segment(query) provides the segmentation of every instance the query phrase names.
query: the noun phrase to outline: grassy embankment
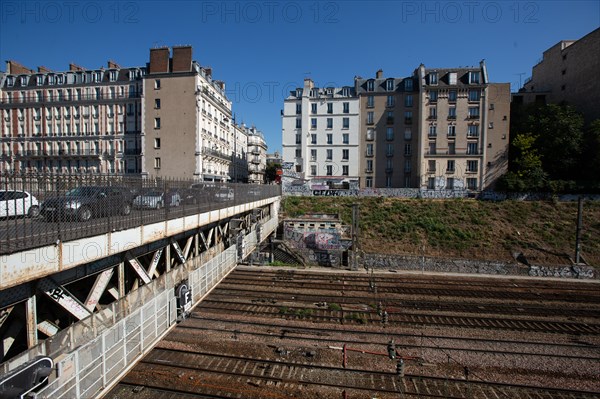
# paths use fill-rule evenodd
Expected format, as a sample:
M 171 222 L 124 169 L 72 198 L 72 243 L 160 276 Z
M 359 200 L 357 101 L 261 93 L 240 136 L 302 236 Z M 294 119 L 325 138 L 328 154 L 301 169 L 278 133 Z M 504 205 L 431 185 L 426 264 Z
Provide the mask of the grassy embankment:
M 514 261 L 514 254 L 523 253 L 529 261 L 538 264 L 568 264 L 568 257 L 574 258 L 577 211 L 577 203 L 513 201 L 495 202 L 486 202 L 471 200 L 416 200 L 389 198 L 369 198 L 285 197 L 283 204 L 284 215 L 292 217 L 306 213 L 339 213 L 345 224 L 351 224 L 351 204 L 358 203 L 360 207 L 360 245 L 365 252 L 376 253 L 419 255 L 506 261 Z M 582 257 L 589 265 L 600 266 L 600 202 L 585 202 L 584 207 L 582 239 Z

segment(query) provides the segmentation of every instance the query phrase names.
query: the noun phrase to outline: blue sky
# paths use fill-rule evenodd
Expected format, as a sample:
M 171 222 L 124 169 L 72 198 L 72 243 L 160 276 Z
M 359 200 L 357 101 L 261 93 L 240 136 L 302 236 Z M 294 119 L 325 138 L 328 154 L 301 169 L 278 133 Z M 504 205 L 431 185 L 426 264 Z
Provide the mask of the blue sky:
M 449 67 L 475 65 L 485 58 L 491 82 L 511 82 L 514 91 L 530 75 L 532 66 L 540 59 L 544 50 L 561 40 L 580 38 L 600 26 L 600 1 L 483 1 L 300 1 L 274 0 L 254 1 L 20 1 L 0 0 L 0 61 L 15 60 L 31 68 L 41 65 L 58 71 L 67 69 L 70 61 L 88 68 L 98 68 L 111 59 L 125 67 L 146 65 L 151 46 L 193 45 L 194 57 L 201 65 L 213 67 L 213 78 L 225 81 L 237 121 L 255 125 L 264 132 L 270 152 L 281 149 L 281 110 L 284 97 L 306 77 L 311 77 L 319 86 L 352 85 L 354 76 L 370 77 L 381 67 L 385 76 L 407 76 L 421 63 L 429 67 Z

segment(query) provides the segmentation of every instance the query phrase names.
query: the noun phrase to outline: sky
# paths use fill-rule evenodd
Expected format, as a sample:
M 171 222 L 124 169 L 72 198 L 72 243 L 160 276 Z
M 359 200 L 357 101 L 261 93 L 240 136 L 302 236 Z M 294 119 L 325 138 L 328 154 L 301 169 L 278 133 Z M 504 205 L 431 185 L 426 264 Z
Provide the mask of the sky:
M 579 39 L 600 26 L 600 0 L 574 1 L 543 0 L 539 1 L 358 1 L 276 0 L 254 1 L 135 1 L 119 0 L 20 1 L 0 0 L 0 70 L 5 71 L 5 61 L 14 60 L 32 69 L 41 65 L 56 71 L 66 71 L 70 62 L 91 69 L 106 67 L 109 59 L 124 67 L 145 66 L 149 59 L 149 49 L 157 46 L 193 45 L 193 59 L 213 70 L 213 78 L 225 81 L 227 95 L 233 104 L 233 111 L 237 122 L 255 126 L 264 133 L 270 152 L 281 151 L 281 109 L 289 91 L 302 86 L 304 78 L 311 77 L 318 87 L 353 85 L 354 76 L 374 77 L 377 70 L 382 69 L 385 77 L 402 77 L 410 75 L 421 63 L 432 68 L 475 66 L 484 58 L 491 82 L 510 82 L 513 92 L 530 76 L 532 67 L 541 60 L 543 51 L 562 40 Z

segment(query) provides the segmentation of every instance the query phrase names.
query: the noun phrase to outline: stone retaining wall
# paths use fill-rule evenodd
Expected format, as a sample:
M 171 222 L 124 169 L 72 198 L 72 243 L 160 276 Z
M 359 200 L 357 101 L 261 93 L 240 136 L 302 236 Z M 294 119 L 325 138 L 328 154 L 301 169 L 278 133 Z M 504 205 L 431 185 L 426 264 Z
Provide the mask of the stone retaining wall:
M 534 265 L 528 266 L 516 263 L 509 263 L 494 261 L 478 261 L 462 259 L 448 259 L 401 255 L 364 254 L 364 266 L 375 269 L 420 271 L 431 272 L 461 273 L 472 274 L 499 275 L 507 276 L 514 275 L 520 276 L 557 277 L 584 279 L 596 279 L 600 277 L 593 267 L 585 266 L 567 266 L 563 265 L 553 266 L 542 266 Z

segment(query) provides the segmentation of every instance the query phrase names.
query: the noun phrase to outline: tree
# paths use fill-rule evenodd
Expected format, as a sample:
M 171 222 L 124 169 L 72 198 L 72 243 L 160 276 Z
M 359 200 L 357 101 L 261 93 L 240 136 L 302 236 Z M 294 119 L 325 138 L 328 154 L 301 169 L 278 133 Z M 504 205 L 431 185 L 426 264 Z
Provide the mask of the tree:
M 600 180 L 600 118 L 591 122 L 585 131 L 583 137 L 581 163 L 582 177 L 589 182 L 593 182 L 598 183 Z
M 542 160 L 535 145 L 537 140 L 537 136 L 522 134 L 514 138 L 512 146 L 513 145 L 515 159 L 514 160 L 517 172 L 517 176 L 525 182 L 529 189 L 538 189 L 544 187 L 547 176 L 542 167 Z
M 277 163 L 268 163 L 266 166 L 265 175 L 267 182 L 270 183 L 276 180 L 277 178 L 277 169 L 281 169 L 281 164 Z

